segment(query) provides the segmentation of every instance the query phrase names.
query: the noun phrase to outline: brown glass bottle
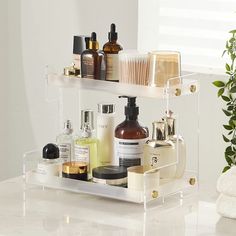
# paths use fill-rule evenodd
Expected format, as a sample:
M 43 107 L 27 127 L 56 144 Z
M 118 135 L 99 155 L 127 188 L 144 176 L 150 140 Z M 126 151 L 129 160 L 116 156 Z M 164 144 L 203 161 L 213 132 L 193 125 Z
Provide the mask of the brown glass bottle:
M 136 97 L 120 96 L 120 97 L 129 99 L 126 107 L 125 105 L 125 113 L 126 119 L 120 124 L 116 127 L 115 132 L 115 161 L 118 162 L 119 160 L 119 165 L 127 167 L 141 165 L 143 157 L 143 147 L 148 137 L 148 129 L 140 125 L 137 119 L 139 112 L 139 107 L 136 106 Z
M 107 62 L 106 75 L 106 80 L 115 82 L 119 82 L 118 67 L 118 55 L 119 51 L 123 50 L 122 46 L 117 43 L 118 34 L 117 33 L 115 24 L 111 24 L 110 32 L 108 33 L 108 37 L 109 41 L 103 46 L 103 50 L 106 55 Z
M 81 55 L 81 76 L 82 78 L 86 78 L 100 80 L 105 80 L 106 76 L 106 60 L 105 55 L 103 51 L 99 50 L 99 45 L 96 38 L 96 33 L 92 31 L 91 37 L 89 43 L 89 49 L 85 50 Z

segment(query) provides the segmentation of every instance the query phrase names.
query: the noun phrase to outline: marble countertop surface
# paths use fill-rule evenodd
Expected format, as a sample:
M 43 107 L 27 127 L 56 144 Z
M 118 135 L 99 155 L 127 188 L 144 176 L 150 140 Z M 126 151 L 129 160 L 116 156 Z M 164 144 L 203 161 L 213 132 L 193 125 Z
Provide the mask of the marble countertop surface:
M 140 205 L 97 197 L 84 194 L 77 194 L 58 190 L 48 189 L 44 189 L 38 186 L 26 186 L 21 176 L 17 178 L 10 179 L 0 183 L 0 235 L 13 235 L 36 236 L 48 235 L 52 236 L 57 235 L 89 236 L 93 235 L 100 236 L 116 236 L 126 235 L 130 236 L 137 235 L 147 236 L 151 235 L 176 236 L 196 236 L 194 235 L 209 236 L 213 235 L 222 236 L 236 236 L 236 221 L 229 219 L 220 217 L 216 211 L 215 200 L 217 195 L 213 190 L 212 194 L 201 192 L 190 197 L 186 197 L 181 201 L 175 200 L 167 201 L 163 206 L 152 209 L 144 213 L 142 205 Z

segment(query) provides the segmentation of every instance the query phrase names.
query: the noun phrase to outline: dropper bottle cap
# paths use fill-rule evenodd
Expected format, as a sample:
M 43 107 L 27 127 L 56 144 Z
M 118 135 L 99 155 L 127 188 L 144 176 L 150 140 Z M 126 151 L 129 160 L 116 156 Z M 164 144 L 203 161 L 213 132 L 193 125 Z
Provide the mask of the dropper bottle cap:
M 108 33 L 108 37 L 109 41 L 116 41 L 118 37 L 118 35 L 116 31 L 116 26 L 113 22 L 110 27 L 110 32 Z
M 95 32 L 92 32 L 91 35 L 89 42 L 89 49 L 98 50 L 99 49 L 99 45 L 97 40 L 97 36 Z

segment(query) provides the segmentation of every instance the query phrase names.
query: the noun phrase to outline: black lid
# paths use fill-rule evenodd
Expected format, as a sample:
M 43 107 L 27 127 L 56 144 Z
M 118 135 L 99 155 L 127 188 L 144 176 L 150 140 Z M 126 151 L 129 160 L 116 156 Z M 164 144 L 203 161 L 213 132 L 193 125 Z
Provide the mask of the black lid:
M 52 143 L 50 143 L 46 145 L 43 148 L 43 158 L 48 159 L 55 159 L 59 158 L 59 150 L 58 146 Z
M 113 40 L 117 40 L 118 36 L 118 35 L 116 31 L 116 26 L 113 22 L 110 27 L 110 32 L 108 33 L 108 37 L 109 41 Z
M 127 106 L 125 106 L 125 115 L 131 117 L 137 117 L 139 113 L 139 107 L 136 106 L 136 97 L 126 96 L 119 96 L 119 98 L 126 98 L 128 99 Z
M 73 54 L 80 54 L 85 50 L 89 48 L 89 43 L 90 37 L 88 36 L 80 35 L 76 35 L 75 37 L 74 35 L 73 46 Z
M 119 179 L 127 177 L 127 169 L 125 167 L 121 166 L 115 166 L 109 165 L 107 166 L 102 166 L 95 168 L 92 170 L 92 174 L 94 178 L 105 179 Z

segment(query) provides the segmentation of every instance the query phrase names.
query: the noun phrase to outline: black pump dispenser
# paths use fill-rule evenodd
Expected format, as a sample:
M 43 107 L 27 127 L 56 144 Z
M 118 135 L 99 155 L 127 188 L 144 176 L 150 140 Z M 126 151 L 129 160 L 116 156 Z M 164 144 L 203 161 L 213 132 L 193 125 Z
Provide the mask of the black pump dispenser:
M 139 115 L 139 107 L 136 106 L 136 97 L 126 96 L 119 96 L 119 98 L 127 98 L 128 102 L 127 100 L 127 105 L 125 107 L 125 112 L 126 118 L 134 120 L 136 120 L 138 115 Z
M 116 41 L 118 37 L 118 35 L 116 31 L 116 27 L 114 23 L 112 23 L 110 27 L 110 32 L 108 33 L 108 37 L 109 41 Z

